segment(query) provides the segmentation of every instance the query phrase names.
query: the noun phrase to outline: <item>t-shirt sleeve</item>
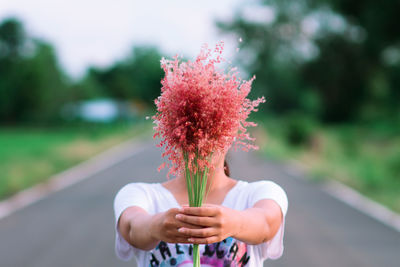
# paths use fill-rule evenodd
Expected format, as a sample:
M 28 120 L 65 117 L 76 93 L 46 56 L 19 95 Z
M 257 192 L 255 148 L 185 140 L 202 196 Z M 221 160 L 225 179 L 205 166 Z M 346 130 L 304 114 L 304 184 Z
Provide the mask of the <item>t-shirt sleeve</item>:
M 257 246 L 261 257 L 264 260 L 268 258 L 273 259 L 277 259 L 281 257 L 283 253 L 284 248 L 283 241 L 285 225 L 285 219 L 288 207 L 288 201 L 287 196 L 283 188 L 274 182 L 270 181 L 259 181 L 252 184 L 251 192 L 249 200 L 250 201 L 249 206 L 251 207 L 260 200 L 265 199 L 271 199 L 275 201 L 280 207 L 283 215 L 283 220 L 279 229 L 274 237 L 270 240 Z
M 138 183 L 132 183 L 125 186 L 119 190 L 115 197 L 114 202 L 115 224 L 116 235 L 115 244 L 115 251 L 117 256 L 121 259 L 127 261 L 131 259 L 134 254 L 135 248 L 126 241 L 120 233 L 118 227 L 118 222 L 121 215 L 125 209 L 132 206 L 136 206 L 140 207 L 149 212 L 149 203 L 147 194 L 146 189 L 142 184 Z

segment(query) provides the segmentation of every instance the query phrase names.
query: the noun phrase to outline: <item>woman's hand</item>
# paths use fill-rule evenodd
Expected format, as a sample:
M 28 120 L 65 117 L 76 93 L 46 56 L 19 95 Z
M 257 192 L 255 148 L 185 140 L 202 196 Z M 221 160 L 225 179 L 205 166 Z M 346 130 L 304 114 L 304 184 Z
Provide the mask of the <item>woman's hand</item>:
M 180 221 L 175 217 L 179 212 L 179 208 L 173 208 L 163 212 L 151 215 L 141 208 L 136 206 L 134 206 L 126 209 L 121 215 L 118 227 L 121 234 L 131 245 L 144 250 L 150 250 L 156 247 L 156 246 L 160 241 L 164 241 L 168 243 L 190 243 L 188 240 L 189 236 L 178 231 L 178 229 L 183 228 L 197 229 L 202 227 Z
M 200 226 L 191 224 L 178 219 L 177 216 L 179 213 L 179 208 L 172 208 L 165 212 L 160 213 L 155 216 L 150 227 L 153 238 L 157 240 L 161 240 L 170 243 L 190 243 L 189 238 L 191 237 L 184 232 L 179 231 L 179 229 L 186 229 L 199 230 L 204 227 Z
M 149 250 L 154 248 L 161 240 L 170 243 L 184 243 L 207 244 L 219 242 L 229 237 L 232 237 L 247 243 L 256 245 L 269 240 L 276 234 L 283 220 L 283 216 L 279 206 L 274 200 L 264 199 L 259 201 L 251 208 L 240 211 L 217 205 L 212 205 L 208 204 L 201 207 L 192 207 L 172 208 L 167 211 L 151 215 L 139 207 L 131 207 L 126 209 L 122 214 L 119 221 L 119 228 L 122 235 L 128 242 L 134 246 L 144 250 Z
M 178 232 L 184 235 L 186 239 L 186 243 L 188 242 L 198 244 L 207 244 L 219 242 L 230 236 L 234 236 L 240 229 L 240 224 L 238 219 L 239 215 L 239 211 L 218 205 L 207 204 L 201 207 L 183 207 L 179 209 L 175 216 L 177 220 L 190 226 L 189 227 L 184 225 L 179 228 Z

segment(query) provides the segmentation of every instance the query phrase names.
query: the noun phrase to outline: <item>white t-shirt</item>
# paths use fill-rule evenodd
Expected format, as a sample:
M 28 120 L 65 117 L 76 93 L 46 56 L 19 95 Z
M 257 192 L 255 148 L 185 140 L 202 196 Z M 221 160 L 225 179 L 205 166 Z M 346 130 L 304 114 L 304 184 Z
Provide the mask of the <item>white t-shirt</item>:
M 244 210 L 251 207 L 258 201 L 262 199 L 272 199 L 280 206 L 283 214 L 283 221 L 276 235 L 270 240 L 264 243 L 257 245 L 250 245 L 230 237 L 218 243 L 207 245 L 200 245 L 201 266 L 241 266 L 258 267 L 262 266 L 264 260 L 269 258 L 274 259 L 281 257 L 284 249 L 283 242 L 285 222 L 285 218 L 288 206 L 288 201 L 285 191 L 278 185 L 271 181 L 259 181 L 251 183 L 239 180 L 233 188 L 229 191 L 221 205 L 236 210 Z M 192 266 L 192 245 L 188 244 L 172 244 L 161 241 L 153 250 L 147 251 L 139 249 L 129 244 L 122 236 L 117 228 L 119 217 L 125 209 L 131 206 L 137 206 L 142 208 L 150 214 L 154 214 L 166 211 L 171 208 L 179 208 L 180 206 L 171 192 L 159 183 L 131 183 L 124 186 L 117 194 L 114 201 L 115 222 L 116 234 L 115 250 L 118 257 L 123 260 L 130 260 L 134 254 L 139 267 L 166 266 L 177 266 L 181 267 Z

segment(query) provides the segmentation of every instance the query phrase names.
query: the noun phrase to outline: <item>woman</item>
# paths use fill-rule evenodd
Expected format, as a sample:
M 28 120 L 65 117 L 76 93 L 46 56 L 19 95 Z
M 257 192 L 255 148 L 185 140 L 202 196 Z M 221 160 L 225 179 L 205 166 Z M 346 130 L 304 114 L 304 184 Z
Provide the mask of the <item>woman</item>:
M 207 199 L 202 207 L 187 207 L 188 197 L 185 176 L 177 174 L 177 177 L 161 184 L 131 183 L 122 188 L 117 194 L 114 201 L 114 207 L 116 222 L 116 253 L 120 259 L 128 260 L 135 254 L 139 267 L 146 266 L 192 266 L 192 244 L 200 244 L 201 266 L 262 266 L 263 261 L 268 258 L 275 259 L 280 257 L 283 252 L 283 244 L 284 226 L 288 203 L 286 194 L 280 186 L 270 181 L 261 181 L 250 183 L 230 178 L 228 173 L 224 167 L 225 154 L 215 154 L 213 158 L 214 170 L 210 175 Z

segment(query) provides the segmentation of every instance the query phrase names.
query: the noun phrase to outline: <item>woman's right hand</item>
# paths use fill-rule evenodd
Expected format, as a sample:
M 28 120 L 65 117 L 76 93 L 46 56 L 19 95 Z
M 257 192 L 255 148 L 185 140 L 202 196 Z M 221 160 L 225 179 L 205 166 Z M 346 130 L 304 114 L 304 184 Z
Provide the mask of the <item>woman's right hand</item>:
M 126 209 L 121 215 L 118 226 L 120 232 L 127 242 L 136 247 L 145 250 L 150 250 L 156 247 L 160 241 L 164 241 L 168 243 L 188 243 L 188 236 L 178 231 L 181 227 L 188 229 L 199 229 L 204 227 L 190 224 L 180 221 L 176 218 L 176 214 L 180 213 L 178 208 L 173 208 L 163 212 L 151 215 L 141 208 L 136 206 L 134 206 Z
M 190 237 L 178 231 L 181 227 L 193 229 L 199 229 L 203 227 L 185 223 L 177 219 L 176 220 L 176 215 L 180 213 L 178 208 L 172 208 L 164 212 L 154 215 L 151 221 L 150 229 L 152 237 L 157 240 L 161 240 L 170 243 L 191 243 L 187 240 Z

